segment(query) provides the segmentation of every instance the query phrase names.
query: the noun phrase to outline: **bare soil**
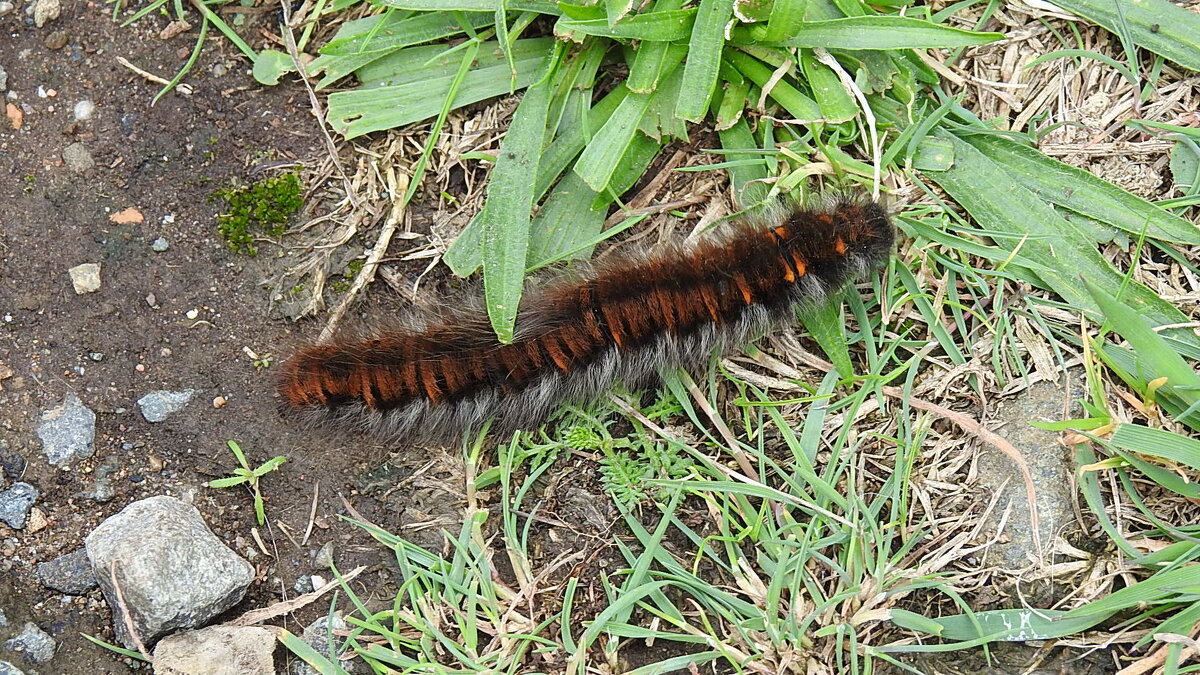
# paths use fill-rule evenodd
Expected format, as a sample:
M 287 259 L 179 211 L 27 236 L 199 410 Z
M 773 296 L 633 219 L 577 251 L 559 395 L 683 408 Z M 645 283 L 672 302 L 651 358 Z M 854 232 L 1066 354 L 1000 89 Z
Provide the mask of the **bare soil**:
M 0 523 L 0 608 L 7 617 L 0 643 L 32 620 L 61 642 L 54 660 L 37 667 L 6 651 L 0 657 L 34 673 L 121 673 L 133 662 L 87 642 L 81 632 L 112 640 L 109 611 L 98 591 L 75 599 L 42 587 L 35 565 L 77 549 L 98 522 L 135 500 L 166 493 L 194 502 L 219 537 L 257 566 L 258 581 L 230 616 L 294 596 L 297 578 L 314 573 L 313 552 L 333 540 L 339 567 L 374 566 L 359 582 L 365 590 L 386 588 L 385 553 L 357 529 L 337 519 L 350 502 L 364 516 L 423 543 L 440 546 L 439 527 L 454 529 L 461 516 L 459 497 L 445 494 L 440 479 L 452 476 L 453 464 L 423 451 L 393 456 L 359 438 L 315 439 L 284 424 L 276 414 L 270 369 L 257 368 L 244 349 L 279 359 L 312 330 L 268 317 L 268 294 L 260 283 L 278 263 L 277 248 L 265 243 L 257 259 L 232 253 L 217 232 L 213 190 L 268 175 L 261 167 L 317 156 L 322 142 L 304 92 L 295 82 L 268 89 L 252 82 L 246 61 L 221 37 L 211 37 L 189 81 L 193 94 L 172 93 L 150 106 L 158 87 L 116 63 L 119 56 L 167 78 L 187 60 L 196 30 L 169 40 L 159 39 L 167 19 L 156 15 L 125 29 L 111 22 L 111 7 L 102 3 L 63 2 L 62 16 L 39 29 L 26 23 L 25 4 L 0 19 L 0 61 L 23 117 L 19 130 L 0 119 L 0 360 L 13 374 L 0 382 L 0 455 L 5 470 L 0 489 L 20 480 L 35 485 L 48 526 L 15 531 Z M 39 412 L 55 407 L 71 391 L 97 414 L 95 456 L 61 471 L 48 465 L 36 434 Z M 234 462 L 225 440 L 236 440 L 255 464 L 282 453 L 291 461 L 263 481 L 270 526 L 258 529 L 266 551 L 253 541 L 254 513 L 247 491 L 204 489 L 202 482 L 229 474 Z M 146 422 L 134 402 L 149 391 L 190 389 L 200 392 L 187 407 L 159 425 Z M 77 296 L 66 270 L 86 261 L 101 264 L 102 289 Z M 80 174 L 64 164 L 63 151 L 71 143 L 83 143 L 96 165 Z M 296 632 L 325 609 L 310 607 L 282 623 Z M 91 120 L 75 121 L 72 107 L 85 98 L 96 104 Z M 111 499 L 96 500 L 96 482 L 110 469 Z M 116 224 L 110 216 L 133 207 L 143 222 Z M 170 242 L 165 253 L 150 249 L 159 236 Z M 420 480 L 392 489 L 424 466 Z M 306 541 L 311 509 L 315 525 Z

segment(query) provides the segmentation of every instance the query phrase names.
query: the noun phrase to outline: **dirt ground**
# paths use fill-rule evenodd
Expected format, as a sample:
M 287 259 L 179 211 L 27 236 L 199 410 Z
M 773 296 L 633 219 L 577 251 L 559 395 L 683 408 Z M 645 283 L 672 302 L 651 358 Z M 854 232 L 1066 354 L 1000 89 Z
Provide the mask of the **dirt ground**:
M 8 652 L 0 655 L 32 673 L 127 673 L 133 662 L 87 642 L 81 632 L 112 641 L 108 610 L 98 590 L 79 598 L 61 595 L 40 585 L 35 565 L 77 549 L 96 524 L 134 500 L 165 493 L 194 501 L 218 536 L 257 566 L 257 583 L 229 616 L 294 596 L 297 578 L 314 572 L 313 555 L 325 542 L 334 542 L 338 567 L 373 566 L 359 581 L 361 590 L 387 588 L 385 554 L 359 530 L 336 519 L 349 501 L 361 515 L 418 542 L 440 548 L 440 528 L 455 529 L 461 517 L 461 496 L 446 491 L 457 460 L 424 451 L 395 454 L 357 438 L 314 438 L 293 429 L 276 415 L 271 370 L 258 370 L 244 349 L 281 358 L 318 327 L 268 319 L 268 296 L 261 283 L 277 263 L 268 244 L 257 259 L 231 253 L 217 232 L 212 190 L 261 177 L 256 167 L 319 155 L 322 141 L 303 90 L 296 82 L 268 89 L 253 83 L 246 63 L 225 40 L 211 37 L 191 77 L 192 95 L 172 93 L 150 107 L 158 87 L 116 63 L 118 56 L 167 78 L 188 58 L 195 32 L 166 41 L 157 36 L 167 22 L 159 15 L 126 29 L 111 22 L 111 7 L 101 3 L 63 2 L 62 16 L 39 29 L 26 21 L 25 4 L 0 19 L 0 62 L 23 118 L 19 130 L 0 119 L 0 360 L 13 374 L 0 382 L 0 454 L 5 472 L 0 489 L 18 480 L 35 485 L 48 525 L 35 532 L 0 526 L 0 607 L 9 623 L 0 629 L 0 642 L 32 620 L 60 641 L 57 657 L 37 668 Z M 64 470 L 49 467 L 36 434 L 39 414 L 57 405 L 70 392 L 96 413 L 95 455 Z M 249 494 L 241 489 L 207 490 L 202 482 L 229 474 L 234 462 L 224 442 L 235 439 L 255 464 L 282 453 L 290 462 L 263 482 L 270 526 L 259 530 L 266 553 L 253 541 L 254 514 Z M 145 422 L 134 402 L 150 390 L 198 390 L 190 405 L 158 425 Z M 101 264 L 101 290 L 77 296 L 67 269 L 88 262 Z M 80 172 L 63 162 L 64 149 L 81 142 L 95 162 Z M 328 607 L 322 601 L 282 622 L 296 633 Z M 96 106 L 91 120 L 74 121 L 75 102 L 88 99 Z M 142 222 L 115 224 L 109 217 L 132 207 L 144 217 Z M 105 472 L 113 494 L 98 501 L 95 488 Z M 306 543 L 303 539 L 316 494 L 315 526 Z M 155 253 L 150 243 L 162 236 L 170 247 Z

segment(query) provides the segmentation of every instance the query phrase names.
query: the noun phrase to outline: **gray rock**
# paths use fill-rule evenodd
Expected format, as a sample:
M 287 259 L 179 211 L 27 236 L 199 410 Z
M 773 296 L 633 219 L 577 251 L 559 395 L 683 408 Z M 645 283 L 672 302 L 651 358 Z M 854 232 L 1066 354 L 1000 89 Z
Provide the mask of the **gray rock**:
M 5 642 L 5 649 L 10 651 L 23 653 L 32 663 L 39 664 L 46 662 L 54 656 L 57 646 L 56 641 L 32 622 L 26 622 L 21 633 L 15 637 Z
M 68 271 L 74 289 L 77 295 L 81 295 L 98 291 L 101 287 L 100 266 L 98 263 L 86 263 L 70 268 Z
M 151 249 L 155 252 L 166 252 L 169 248 L 169 243 L 166 239 L 162 237 L 157 237 L 151 244 Z
M 7 616 L 5 614 L 2 609 L 0 612 L 0 627 L 7 626 L 8 622 Z
M 62 156 L 64 162 L 70 170 L 77 174 L 81 174 L 87 172 L 95 167 L 95 162 L 87 148 L 81 143 L 77 142 L 69 145 L 64 149 Z
M 333 569 L 334 563 L 333 541 L 329 541 L 322 546 L 315 555 L 313 564 L 316 569 Z
M 193 397 L 197 391 L 190 389 L 175 392 L 163 390 L 153 391 L 140 398 L 137 402 L 143 416 L 148 422 L 157 423 L 164 421 L 170 415 L 184 408 Z
M 0 661 L 0 675 L 25 675 L 24 671 L 21 670 L 7 661 Z
M 65 594 L 74 595 L 82 595 L 95 588 L 97 584 L 86 549 L 81 548 L 73 552 L 66 554 L 48 562 L 39 563 L 37 567 L 37 573 L 42 585 Z
M 7 79 L 8 75 L 3 66 L 0 66 L 0 93 L 4 92 L 7 88 Z M 9 5 L 11 8 L 11 3 L 4 2 L 0 2 L 0 16 L 8 12 L 3 12 L 4 5 Z
M 28 514 L 39 495 L 39 491 L 31 485 L 23 482 L 18 482 L 0 493 L 0 521 L 4 522 L 11 528 L 19 530 L 25 527 Z
M 41 440 L 43 452 L 51 464 L 60 467 L 76 459 L 91 457 L 95 451 L 93 443 L 95 434 L 95 426 L 96 416 L 73 394 L 67 394 L 62 404 L 41 414 L 41 423 L 38 427 L 37 434 Z
M 302 633 L 302 640 L 308 644 L 327 659 L 331 658 L 330 654 L 329 635 L 331 631 L 347 630 L 348 626 L 339 611 L 329 616 L 321 617 L 307 626 Z M 353 674 L 363 673 L 367 670 L 360 659 L 340 661 L 340 665 L 345 672 Z M 291 671 L 292 675 L 320 675 L 318 671 L 308 664 L 298 660 L 292 663 Z M 339 657 L 352 648 L 347 645 L 336 655 Z
M 149 644 L 159 637 L 176 629 L 200 626 L 241 599 L 254 577 L 253 567 L 226 546 L 210 531 L 196 508 L 172 497 L 158 496 L 133 503 L 107 519 L 85 538 L 86 549 L 93 571 L 114 614 L 113 627 L 119 641 L 129 648 L 136 647 L 126 625 L 112 580 L 114 563 L 125 607 L 131 615 L 134 629 L 144 643 Z
M 0 16 L 6 15 L 12 12 L 15 8 L 15 3 L 5 0 L 0 2 Z M 0 89 L 4 89 L 4 86 L 0 85 Z
M 154 671 L 155 675 L 274 675 L 273 654 L 276 641 L 273 633 L 268 629 L 257 627 L 214 626 L 202 629 L 173 634 L 162 639 L 153 651 Z

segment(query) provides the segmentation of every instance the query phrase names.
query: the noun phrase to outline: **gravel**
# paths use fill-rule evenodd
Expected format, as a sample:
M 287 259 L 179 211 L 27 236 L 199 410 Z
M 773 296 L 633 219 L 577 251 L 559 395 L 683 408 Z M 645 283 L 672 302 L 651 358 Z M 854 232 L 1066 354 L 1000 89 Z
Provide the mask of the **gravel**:
M 98 585 L 94 574 L 85 547 L 47 562 L 39 563 L 37 567 L 37 572 L 39 579 L 44 586 L 68 595 L 81 595 L 85 594 Z
M 41 440 L 43 452 L 51 465 L 62 467 L 74 460 L 90 457 L 95 453 L 94 443 L 96 415 L 73 394 L 67 394 L 62 404 L 41 414 L 41 423 L 36 432 Z
M 35 624 L 31 622 L 26 622 L 21 633 L 4 643 L 5 649 L 10 651 L 23 653 L 28 660 L 35 664 L 40 664 L 50 660 L 54 655 L 57 648 L 57 642 Z
M 82 295 L 99 291 L 101 287 L 100 266 L 98 263 L 86 263 L 70 268 L 68 271 L 76 294 Z
M 180 391 L 174 391 L 160 390 L 151 392 L 140 398 L 137 402 L 143 416 L 148 422 L 159 423 L 167 419 L 170 415 L 183 409 L 195 394 L 196 390 L 189 389 Z
M 39 491 L 28 483 L 18 482 L 0 493 L 0 521 L 4 522 L 10 527 L 19 530 L 25 527 L 29 512 L 39 495 Z

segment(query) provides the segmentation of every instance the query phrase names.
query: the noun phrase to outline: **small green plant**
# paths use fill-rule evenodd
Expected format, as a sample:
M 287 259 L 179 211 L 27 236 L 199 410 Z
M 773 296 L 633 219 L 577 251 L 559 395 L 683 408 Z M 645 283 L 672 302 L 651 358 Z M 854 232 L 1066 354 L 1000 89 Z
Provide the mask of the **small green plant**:
M 256 232 L 275 237 L 283 233 L 289 220 L 303 205 L 300 180 L 296 174 L 290 173 L 279 176 L 267 178 L 247 186 L 235 186 L 216 190 L 209 199 L 223 199 L 228 207 L 228 211 L 218 216 L 219 231 L 233 251 L 253 256 L 258 252 L 254 240 Z
M 348 264 L 340 279 L 335 280 L 330 283 L 330 288 L 335 292 L 340 293 L 347 292 L 367 261 L 361 258 L 352 261 Z
M 228 488 L 248 482 L 253 495 L 257 523 L 261 525 L 265 524 L 265 517 L 264 504 L 259 485 L 259 478 L 275 470 L 287 460 L 285 456 L 277 456 L 252 469 L 239 445 L 231 440 L 226 443 L 235 456 L 240 466 L 233 470 L 233 476 L 214 480 L 205 483 L 205 487 L 214 488 Z

